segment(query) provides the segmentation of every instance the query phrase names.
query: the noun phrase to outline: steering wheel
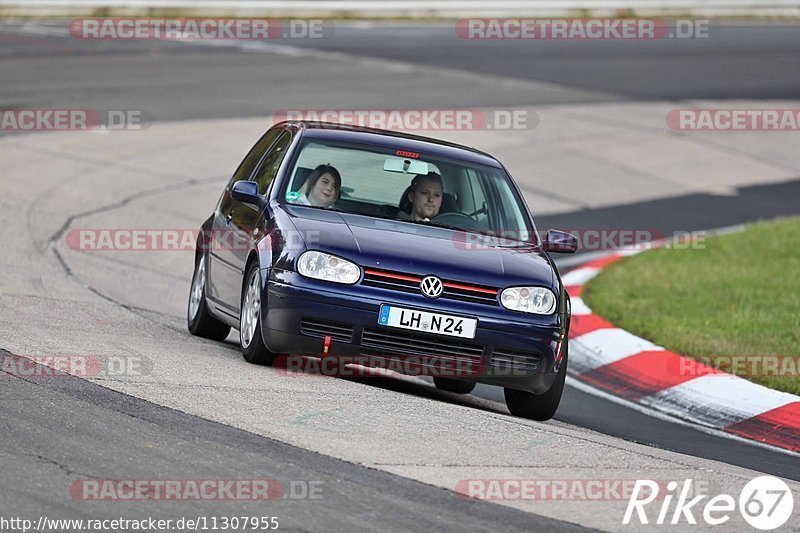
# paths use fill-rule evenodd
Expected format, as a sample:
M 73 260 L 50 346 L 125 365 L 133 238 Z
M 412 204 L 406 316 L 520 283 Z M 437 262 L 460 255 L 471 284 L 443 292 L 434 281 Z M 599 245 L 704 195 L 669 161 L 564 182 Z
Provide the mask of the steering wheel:
M 432 218 L 432 222 L 437 222 L 443 224 L 459 227 L 462 227 L 466 229 L 479 229 L 479 225 L 477 221 L 468 215 L 460 212 L 450 212 L 448 213 L 440 214 Z

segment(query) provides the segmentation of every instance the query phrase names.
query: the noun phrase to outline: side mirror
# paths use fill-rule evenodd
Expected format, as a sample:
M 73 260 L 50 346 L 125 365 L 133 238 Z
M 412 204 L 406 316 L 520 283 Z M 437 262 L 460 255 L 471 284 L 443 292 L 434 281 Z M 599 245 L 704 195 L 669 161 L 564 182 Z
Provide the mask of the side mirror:
M 258 207 L 262 204 L 262 200 L 258 193 L 258 184 L 252 181 L 240 180 L 234 184 L 231 190 L 231 195 L 235 200 Z
M 558 253 L 573 253 L 577 251 L 578 243 L 576 236 L 566 232 L 550 229 L 547 232 L 544 244 L 544 251 Z

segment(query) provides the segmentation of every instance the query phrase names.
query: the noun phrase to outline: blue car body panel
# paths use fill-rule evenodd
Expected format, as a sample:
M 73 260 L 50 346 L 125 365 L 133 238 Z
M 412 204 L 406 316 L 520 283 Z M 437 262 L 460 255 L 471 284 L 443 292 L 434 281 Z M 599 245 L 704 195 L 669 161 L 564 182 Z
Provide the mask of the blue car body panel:
M 215 256 L 209 267 L 209 310 L 217 319 L 238 328 L 238 306 L 244 273 L 250 261 L 258 261 L 262 270 L 261 331 L 266 347 L 275 353 L 322 355 L 324 338 L 330 336 L 330 356 L 381 352 L 384 356 L 425 355 L 428 346 L 434 353 L 478 359 L 487 370 L 475 380 L 541 394 L 555 382 L 557 351 L 569 333 L 569 302 L 555 265 L 540 245 L 521 248 L 468 247 L 464 243 L 464 234 L 450 229 L 282 203 L 281 196 L 297 144 L 304 138 L 330 139 L 378 145 L 500 168 L 501 164 L 489 155 L 471 149 L 412 136 L 354 128 L 318 128 L 288 122 L 277 126 L 295 135 L 278 174 L 260 206 L 232 206 L 229 190 L 224 191 L 214 215 L 203 227 L 217 230 L 230 222 L 221 211 L 229 209 L 249 210 L 244 225 L 231 231 L 248 232 L 253 248 Z M 377 324 L 381 304 L 478 319 L 475 339 L 418 334 Z M 295 263 L 300 254 L 310 249 L 337 255 L 361 266 L 361 279 L 352 286 L 305 278 L 296 272 Z M 368 279 L 367 272 L 416 278 L 433 275 L 451 283 L 486 288 L 483 298 L 442 297 L 431 300 L 409 286 L 395 287 Z M 499 290 L 514 286 L 543 286 L 555 292 L 558 308 L 552 315 L 534 315 L 505 309 L 499 302 Z M 500 363 L 516 357 L 537 362 L 518 372 L 503 372 Z M 333 335 L 325 335 L 325 323 L 329 323 Z

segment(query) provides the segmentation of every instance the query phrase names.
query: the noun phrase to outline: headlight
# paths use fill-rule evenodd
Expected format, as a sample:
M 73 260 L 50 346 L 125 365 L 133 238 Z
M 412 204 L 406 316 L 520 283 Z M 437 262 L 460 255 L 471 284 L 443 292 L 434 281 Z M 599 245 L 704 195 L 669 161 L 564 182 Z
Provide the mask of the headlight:
M 501 297 L 501 303 L 506 308 L 512 310 L 535 314 L 547 315 L 553 313 L 556 307 L 556 298 L 553 292 L 548 289 L 541 287 L 513 287 L 502 290 Z
M 310 278 L 338 283 L 349 284 L 353 284 L 357 282 L 360 276 L 360 269 L 356 264 L 338 257 L 318 251 L 306 251 L 298 258 L 298 272 L 302 275 Z

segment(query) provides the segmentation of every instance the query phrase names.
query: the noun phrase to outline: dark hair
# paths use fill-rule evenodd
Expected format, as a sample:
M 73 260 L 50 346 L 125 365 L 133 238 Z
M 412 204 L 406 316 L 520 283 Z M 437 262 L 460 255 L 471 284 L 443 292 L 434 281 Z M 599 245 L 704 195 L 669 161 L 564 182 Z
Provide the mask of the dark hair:
M 309 174 L 302 188 L 303 191 L 307 194 L 311 192 L 316 185 L 317 181 L 325 174 L 330 174 L 335 179 L 338 193 L 341 193 L 341 186 L 342 182 L 340 173 L 337 169 L 329 164 L 323 164 L 318 166 L 312 171 Z
M 439 184 L 439 185 L 443 190 L 443 181 L 441 175 L 435 172 L 429 172 L 428 174 L 415 176 L 410 184 L 409 193 L 413 193 L 422 181 L 431 181 Z

